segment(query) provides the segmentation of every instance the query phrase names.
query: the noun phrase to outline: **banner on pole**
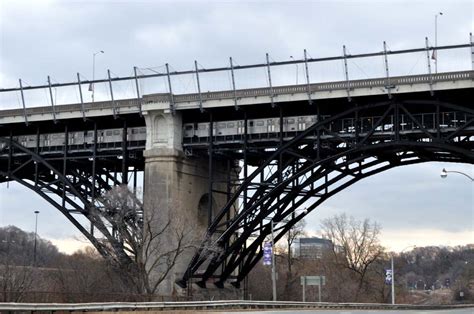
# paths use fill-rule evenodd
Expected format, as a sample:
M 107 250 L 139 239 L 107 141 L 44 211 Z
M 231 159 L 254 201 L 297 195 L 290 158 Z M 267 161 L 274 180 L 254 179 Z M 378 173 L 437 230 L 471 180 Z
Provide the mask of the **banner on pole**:
M 265 242 L 263 248 L 263 265 L 272 265 L 272 246 L 271 242 Z
M 392 273 L 392 269 L 385 269 L 385 284 L 390 285 L 392 284 L 393 275 Z

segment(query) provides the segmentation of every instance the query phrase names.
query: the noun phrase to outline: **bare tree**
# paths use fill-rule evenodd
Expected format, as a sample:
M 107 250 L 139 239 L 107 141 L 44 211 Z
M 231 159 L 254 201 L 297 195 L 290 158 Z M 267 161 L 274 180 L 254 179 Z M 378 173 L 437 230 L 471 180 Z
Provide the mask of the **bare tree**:
M 340 214 L 324 220 L 323 219 L 322 226 L 324 237 L 332 241 L 333 245 L 333 255 L 336 263 L 354 273 L 358 279 L 358 287 L 356 295 L 356 300 L 362 288 L 370 268 L 376 261 L 382 257 L 384 250 L 379 242 L 380 228 L 377 223 L 371 223 L 369 219 L 361 221 L 355 219 L 344 214 Z
M 136 293 L 152 295 L 156 293 L 160 284 L 165 280 L 176 265 L 179 258 L 187 251 L 196 247 L 196 240 L 193 236 L 192 230 L 186 222 L 186 218 L 175 214 L 171 217 L 164 215 L 157 216 L 152 209 L 144 215 L 142 202 L 125 186 L 118 186 L 106 193 L 101 201 L 104 205 L 103 211 L 111 222 L 112 233 L 124 248 L 130 261 L 118 265 L 123 278 L 128 284 L 134 287 Z
M 33 282 L 33 272 L 31 267 L 24 264 L 23 266 L 12 264 L 12 256 L 8 252 L 0 257 L 0 283 L 1 295 L 0 300 L 3 302 L 20 302 L 31 287 Z

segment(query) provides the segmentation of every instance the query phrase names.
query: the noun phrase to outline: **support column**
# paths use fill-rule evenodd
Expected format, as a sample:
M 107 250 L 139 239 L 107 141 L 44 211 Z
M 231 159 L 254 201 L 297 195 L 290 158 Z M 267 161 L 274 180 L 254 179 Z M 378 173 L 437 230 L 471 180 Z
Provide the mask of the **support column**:
M 207 156 L 199 157 L 186 157 L 183 152 L 182 145 L 182 119 L 179 111 L 173 114 L 158 110 L 144 112 L 147 129 L 147 136 L 146 149 L 144 153 L 145 161 L 144 189 L 145 225 L 144 229 L 145 241 L 149 240 L 147 234 L 158 234 L 168 222 L 168 229 L 157 239 L 151 241 L 152 255 L 145 261 L 148 266 L 154 263 L 159 256 L 166 252 L 174 250 L 178 247 L 178 239 L 175 234 L 182 232 L 185 236 L 183 243 L 191 248 L 186 249 L 178 258 L 173 269 L 169 273 L 159 287 L 157 293 L 161 295 L 172 295 L 176 293 L 178 287 L 173 283 L 183 275 L 194 253 L 194 248 L 200 244 L 206 233 L 208 222 L 208 210 L 212 201 L 213 217 L 222 208 L 226 201 L 226 193 L 214 193 L 209 200 L 208 188 L 209 162 Z M 227 191 L 225 181 L 228 176 L 227 165 L 226 161 L 213 160 L 213 176 L 217 183 L 213 185 L 213 190 Z M 166 267 L 162 266 L 154 268 L 152 272 L 155 279 L 161 276 Z

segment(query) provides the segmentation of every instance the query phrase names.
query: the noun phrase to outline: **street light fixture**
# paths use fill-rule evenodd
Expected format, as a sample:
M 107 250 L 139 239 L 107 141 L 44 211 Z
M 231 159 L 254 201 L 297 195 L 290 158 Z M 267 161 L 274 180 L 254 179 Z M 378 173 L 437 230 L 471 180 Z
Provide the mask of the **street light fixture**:
M 474 178 L 467 174 L 463 172 L 459 171 L 448 171 L 444 168 L 443 168 L 440 174 L 441 178 L 446 178 L 449 172 L 450 173 L 456 173 L 462 175 L 466 177 L 472 181 L 474 182 Z
M 105 51 L 101 50 L 94 53 L 93 54 L 93 66 L 92 77 L 92 81 L 96 80 L 95 79 L 95 58 L 97 54 L 104 54 L 104 52 Z M 94 103 L 94 92 L 95 90 L 94 83 L 91 83 L 90 88 L 90 89 L 92 93 L 91 99 L 92 97 L 92 103 Z
M 33 266 L 36 266 L 36 261 L 37 243 L 37 229 L 38 219 L 38 215 L 40 212 L 36 210 L 35 212 L 34 210 L 35 218 L 35 229 L 34 246 L 34 255 Z

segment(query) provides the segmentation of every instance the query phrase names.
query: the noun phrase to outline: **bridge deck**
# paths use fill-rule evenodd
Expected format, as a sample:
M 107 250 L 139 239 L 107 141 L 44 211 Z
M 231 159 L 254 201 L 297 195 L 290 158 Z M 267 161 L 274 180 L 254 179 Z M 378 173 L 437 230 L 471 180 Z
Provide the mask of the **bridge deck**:
M 269 103 L 273 100 L 276 103 L 280 102 L 303 101 L 310 98 L 315 101 L 325 99 L 379 95 L 387 94 L 389 89 L 392 94 L 398 94 L 416 92 L 424 92 L 455 89 L 474 88 L 474 71 L 461 71 L 444 73 L 394 77 L 359 80 L 329 82 L 323 83 L 269 87 L 235 90 L 219 91 L 213 92 L 173 95 L 172 100 L 176 110 L 198 109 L 202 101 L 202 108 L 241 106 Z M 166 110 L 170 108 L 171 94 L 149 94 L 140 99 L 126 99 L 79 104 L 69 104 L 54 106 L 55 119 L 70 119 L 86 117 L 112 116 L 115 110 L 117 115 L 135 114 L 141 111 L 161 109 Z M 23 109 L 16 109 L 0 110 L 0 124 L 7 124 L 25 122 L 25 112 L 27 121 L 45 121 L 53 119 L 53 106 L 42 106 Z

